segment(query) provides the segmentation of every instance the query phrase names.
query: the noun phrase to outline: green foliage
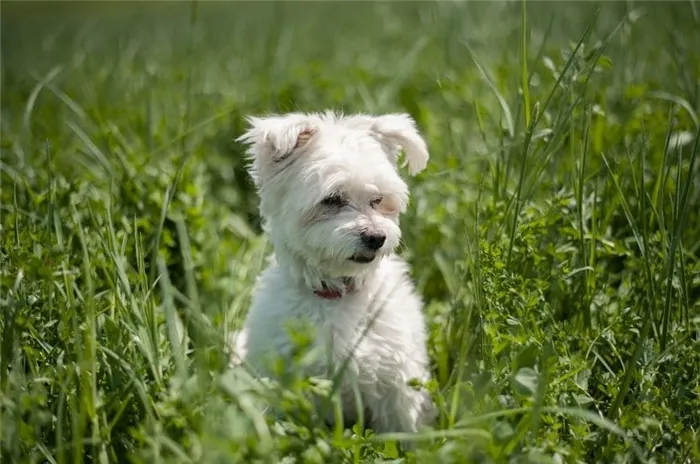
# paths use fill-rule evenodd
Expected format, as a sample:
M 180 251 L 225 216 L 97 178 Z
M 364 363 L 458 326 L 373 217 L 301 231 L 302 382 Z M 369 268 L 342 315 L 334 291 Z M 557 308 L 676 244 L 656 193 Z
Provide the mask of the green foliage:
M 434 3 L 162 3 L 42 3 L 3 4 L 0 213 L 0 459 L 9 462 L 368 462 L 700 462 L 700 119 L 700 22 L 695 4 L 438 2 Z M 270 250 L 261 231 L 254 189 L 246 174 L 242 148 L 235 140 L 245 127 L 245 114 L 332 108 L 353 112 L 409 111 L 424 132 L 432 154 L 428 170 L 410 182 L 413 202 L 403 222 L 404 242 L 401 250 L 426 301 L 434 379 L 428 387 L 441 412 L 435 427 L 416 436 L 379 435 L 356 424 L 331 428 L 321 419 L 326 411 L 341 413 L 333 379 L 303 378 L 298 367 L 309 361 L 309 332 L 297 326 L 298 356 L 278 384 L 259 379 L 245 369 L 229 369 L 225 340 L 245 315 L 254 282 Z

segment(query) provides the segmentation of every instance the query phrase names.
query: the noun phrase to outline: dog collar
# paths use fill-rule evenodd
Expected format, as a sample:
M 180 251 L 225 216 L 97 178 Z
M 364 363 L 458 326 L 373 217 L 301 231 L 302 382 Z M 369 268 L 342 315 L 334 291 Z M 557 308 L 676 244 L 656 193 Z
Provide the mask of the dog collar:
M 341 298 L 344 294 L 354 290 L 354 284 L 352 278 L 343 278 L 344 286 L 344 291 L 339 290 L 334 288 L 329 288 L 326 283 L 322 283 L 322 289 L 314 290 L 314 294 L 321 298 L 326 299 L 337 299 Z

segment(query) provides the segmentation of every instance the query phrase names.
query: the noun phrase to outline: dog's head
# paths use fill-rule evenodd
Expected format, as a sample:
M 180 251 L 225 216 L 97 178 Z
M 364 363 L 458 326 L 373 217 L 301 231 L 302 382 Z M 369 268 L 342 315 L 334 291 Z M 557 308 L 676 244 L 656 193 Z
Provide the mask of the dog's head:
M 411 118 L 404 114 L 340 116 L 332 113 L 318 114 L 293 113 L 288 115 L 249 118 L 250 128 L 239 140 L 249 144 L 250 172 L 260 195 L 260 209 L 275 248 L 281 247 L 332 277 L 357 275 L 380 256 L 391 253 L 400 243 L 399 215 L 405 211 L 408 201 L 408 187 L 397 171 L 398 157 L 403 150 L 409 172 L 414 175 L 424 169 L 429 157 L 426 145 Z

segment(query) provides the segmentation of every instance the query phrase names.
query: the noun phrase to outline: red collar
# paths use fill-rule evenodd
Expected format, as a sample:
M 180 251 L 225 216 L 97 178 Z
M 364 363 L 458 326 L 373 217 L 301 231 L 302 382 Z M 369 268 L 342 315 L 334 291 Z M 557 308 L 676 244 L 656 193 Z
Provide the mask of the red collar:
M 324 283 L 322 283 L 322 289 L 314 290 L 314 294 L 321 298 L 326 299 L 339 299 L 346 293 L 354 290 L 354 284 L 352 278 L 344 278 L 344 290 L 342 291 L 334 288 L 330 288 Z

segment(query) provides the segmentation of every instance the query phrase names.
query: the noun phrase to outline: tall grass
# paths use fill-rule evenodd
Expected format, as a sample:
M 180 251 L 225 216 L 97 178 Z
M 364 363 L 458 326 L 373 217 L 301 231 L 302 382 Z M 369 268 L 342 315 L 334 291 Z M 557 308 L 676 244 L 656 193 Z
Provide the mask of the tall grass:
M 219 3 L 36 3 L 3 3 L 0 206 L 0 459 L 4 462 L 359 462 L 396 459 L 408 462 L 694 462 L 700 460 L 700 344 L 699 180 L 700 24 L 694 3 L 443 2 Z M 428 171 L 410 182 L 412 197 L 400 253 L 411 263 L 414 278 L 426 304 L 434 379 L 428 386 L 441 413 L 434 427 L 416 435 L 375 433 L 359 424 L 327 428 L 319 419 L 315 397 L 338 414 L 337 380 L 302 377 L 311 335 L 297 327 L 298 355 L 282 383 L 258 379 L 249 369 L 228 367 L 227 339 L 245 315 L 254 283 L 270 250 L 260 227 L 255 192 L 245 172 L 241 146 L 234 142 L 245 126 L 244 115 L 293 110 L 316 111 L 332 107 L 349 112 L 408 112 L 416 119 L 432 150 Z M 396 440 L 415 442 L 415 451 L 403 451 Z

